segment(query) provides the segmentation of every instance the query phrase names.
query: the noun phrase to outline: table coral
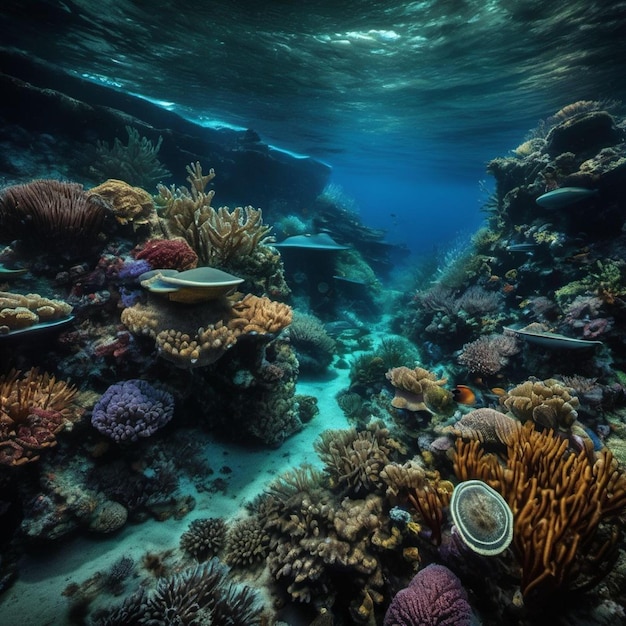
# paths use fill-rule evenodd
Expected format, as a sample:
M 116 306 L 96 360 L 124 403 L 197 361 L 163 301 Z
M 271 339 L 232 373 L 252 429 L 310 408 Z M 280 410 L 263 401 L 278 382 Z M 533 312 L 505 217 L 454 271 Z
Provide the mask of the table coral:
M 64 381 L 57 381 L 54 376 L 47 373 L 40 374 L 38 368 L 33 368 L 23 375 L 19 371 L 13 370 L 0 378 L 0 465 L 19 465 L 37 460 L 41 450 L 54 446 L 56 442 L 56 435 L 80 415 L 73 403 L 77 390 Z
M 142 380 L 130 380 L 112 385 L 108 388 L 94 407 L 91 421 L 93 426 L 100 432 L 113 439 L 117 442 L 126 441 L 136 441 L 141 437 L 148 437 L 168 423 L 173 416 L 174 406 L 174 398 L 170 393 L 156 388 Z

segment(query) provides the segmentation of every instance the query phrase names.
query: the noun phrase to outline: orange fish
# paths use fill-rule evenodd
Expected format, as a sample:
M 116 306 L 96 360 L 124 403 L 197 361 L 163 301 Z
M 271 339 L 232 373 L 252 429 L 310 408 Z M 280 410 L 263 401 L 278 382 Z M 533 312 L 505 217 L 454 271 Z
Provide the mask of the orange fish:
M 500 387 L 495 387 L 490 389 L 490 390 L 494 395 L 499 396 L 503 396 L 507 394 L 506 390 Z
M 468 386 L 464 385 L 457 385 L 452 391 L 455 401 L 460 404 L 471 405 L 477 404 L 476 403 L 477 398 L 473 390 Z

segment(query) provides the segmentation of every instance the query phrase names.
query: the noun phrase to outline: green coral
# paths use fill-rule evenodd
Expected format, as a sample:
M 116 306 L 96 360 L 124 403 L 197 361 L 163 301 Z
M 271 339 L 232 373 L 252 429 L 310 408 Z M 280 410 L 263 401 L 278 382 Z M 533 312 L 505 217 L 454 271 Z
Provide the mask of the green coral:
M 578 280 L 573 281 L 567 284 L 555 291 L 555 298 L 557 302 L 561 307 L 579 295 L 590 293 L 604 292 L 614 296 L 622 296 L 626 294 L 626 286 L 623 281 L 622 270 L 625 262 L 612 259 L 606 259 L 604 260 L 598 260 L 595 267 L 589 274 Z

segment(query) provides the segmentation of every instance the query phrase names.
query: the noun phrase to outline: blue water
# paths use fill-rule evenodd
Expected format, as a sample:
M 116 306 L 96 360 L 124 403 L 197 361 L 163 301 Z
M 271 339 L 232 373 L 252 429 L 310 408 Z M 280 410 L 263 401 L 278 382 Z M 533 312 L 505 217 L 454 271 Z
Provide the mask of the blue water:
M 624 99 L 626 88 L 625 2 L 589 2 L 585 0 L 427 0 L 410 2 L 350 0 L 198 2 L 182 1 L 81 0 L 63 1 L 4 0 L 0 10 L 3 44 L 52 62 L 67 71 L 158 102 L 201 124 L 254 128 L 266 142 L 298 153 L 312 155 L 334 166 L 334 181 L 354 198 L 366 224 L 387 229 L 390 241 L 402 241 L 415 250 L 424 250 L 480 223 L 480 181 L 486 178 L 485 162 L 514 148 L 537 123 L 568 103 L 581 99 Z

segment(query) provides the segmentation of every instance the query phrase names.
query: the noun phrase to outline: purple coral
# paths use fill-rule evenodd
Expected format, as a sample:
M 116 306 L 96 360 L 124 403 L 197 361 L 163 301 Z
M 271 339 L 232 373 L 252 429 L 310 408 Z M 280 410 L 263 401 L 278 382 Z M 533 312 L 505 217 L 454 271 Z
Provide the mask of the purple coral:
M 148 437 L 169 422 L 173 415 L 174 407 L 174 398 L 170 393 L 157 389 L 144 380 L 134 379 L 111 385 L 105 392 L 95 406 L 91 417 L 92 424 L 97 430 L 118 442 L 127 440 L 136 441 L 141 437 Z
M 467 599 L 467 595 L 458 578 L 453 572 L 444 566 L 436 564 L 432 564 L 418 572 L 407 587 L 398 592 L 391 602 L 384 619 L 384 626 L 470 626 L 472 618 L 472 611 Z

